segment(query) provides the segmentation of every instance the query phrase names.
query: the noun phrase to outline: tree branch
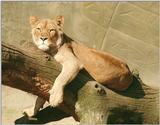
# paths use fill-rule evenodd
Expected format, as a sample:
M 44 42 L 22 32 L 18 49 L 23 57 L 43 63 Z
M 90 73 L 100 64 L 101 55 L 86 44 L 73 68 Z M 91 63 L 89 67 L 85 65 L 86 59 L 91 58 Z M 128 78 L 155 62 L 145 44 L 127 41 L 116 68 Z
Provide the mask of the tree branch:
M 105 124 L 106 123 L 155 123 L 153 124 L 159 123 L 159 90 L 154 89 L 145 85 L 141 80 L 137 74 L 134 75 L 134 80 L 132 85 L 126 91 L 122 92 L 116 92 L 104 87 L 92 79 L 88 73 L 83 69 L 78 75 L 65 89 L 65 95 L 63 104 L 60 105 L 59 108 L 68 113 L 72 115 L 76 120 L 80 120 L 81 123 L 101 123 Z M 49 99 L 49 94 L 48 92 L 52 86 L 56 77 L 57 77 L 61 70 L 61 66 L 52 58 L 32 46 L 23 50 L 7 44 L 2 44 L 2 84 L 10 86 L 33 94 L 41 97 L 47 100 Z

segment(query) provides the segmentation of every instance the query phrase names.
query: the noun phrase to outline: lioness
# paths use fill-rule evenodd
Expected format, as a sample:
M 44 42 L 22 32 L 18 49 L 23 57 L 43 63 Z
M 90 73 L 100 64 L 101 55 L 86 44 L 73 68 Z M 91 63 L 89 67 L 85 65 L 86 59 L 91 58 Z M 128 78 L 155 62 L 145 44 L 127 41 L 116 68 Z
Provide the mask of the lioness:
M 65 86 L 73 80 L 81 69 L 85 68 L 86 71 L 98 82 L 112 89 L 121 91 L 127 89 L 130 85 L 132 82 L 132 74 L 129 69 L 126 63 L 120 59 L 108 53 L 103 52 L 87 47 L 84 45 L 80 43 L 74 41 L 70 39 L 65 35 L 63 31 L 64 19 L 62 16 L 59 16 L 55 19 L 40 19 L 34 16 L 30 17 L 30 24 L 32 28 L 32 32 L 33 41 L 37 47 L 43 51 L 48 53 L 50 54 L 55 53 L 54 57 L 56 61 L 60 63 L 63 67 L 61 72 L 58 77 L 57 77 L 51 90 L 50 91 L 50 97 L 49 101 L 52 106 L 56 106 L 63 102 L 63 91 Z M 45 102 L 46 101 L 38 97 L 37 102 L 35 108 L 27 111 L 25 111 L 29 116 L 35 114 L 42 107 Z

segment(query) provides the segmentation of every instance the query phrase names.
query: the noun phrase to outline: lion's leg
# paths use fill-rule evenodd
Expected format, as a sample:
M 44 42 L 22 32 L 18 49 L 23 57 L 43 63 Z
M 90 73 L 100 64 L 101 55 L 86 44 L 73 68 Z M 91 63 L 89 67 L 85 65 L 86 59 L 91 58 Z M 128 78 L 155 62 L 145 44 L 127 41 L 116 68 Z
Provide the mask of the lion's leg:
M 36 115 L 40 109 L 41 108 L 43 108 L 43 106 L 46 101 L 47 100 L 42 99 L 44 98 L 38 97 L 37 98 L 35 104 L 35 106 L 30 107 L 23 110 L 23 113 L 29 117 Z
M 63 102 L 63 93 L 65 85 L 66 85 L 72 80 L 73 80 L 78 73 L 80 69 L 79 66 L 78 62 L 74 60 L 70 60 L 65 62 L 62 64 L 63 67 L 61 72 L 58 77 L 57 77 L 51 90 L 50 91 L 50 100 L 49 100 L 52 106 L 57 106 L 61 103 Z

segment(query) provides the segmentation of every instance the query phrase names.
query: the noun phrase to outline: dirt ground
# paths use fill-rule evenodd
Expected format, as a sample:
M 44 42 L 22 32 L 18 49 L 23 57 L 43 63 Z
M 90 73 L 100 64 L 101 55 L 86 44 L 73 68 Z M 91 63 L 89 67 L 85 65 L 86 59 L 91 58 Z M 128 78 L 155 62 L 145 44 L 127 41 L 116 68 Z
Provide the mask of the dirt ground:
M 2 125 L 10 125 L 15 123 L 20 124 L 24 124 L 28 123 L 26 116 L 25 118 L 22 112 L 23 110 L 24 109 L 33 105 L 34 105 L 34 101 L 35 103 L 36 96 L 30 94 L 16 89 L 5 86 L 2 86 Z M 39 115 L 42 115 L 39 117 L 40 121 L 39 123 L 45 123 L 46 125 L 61 124 L 63 124 L 62 125 L 67 123 L 69 125 L 78 125 L 79 123 L 74 120 L 73 117 L 69 116 L 70 117 L 65 117 L 65 114 L 64 114 L 56 109 L 54 111 L 54 108 L 52 113 L 50 109 L 49 113 L 46 109 L 46 112 L 42 110 L 43 112 Z M 48 113 L 48 119 L 43 119 L 43 117 L 47 115 Z M 53 117 L 52 115 L 53 113 Z M 60 116 L 57 116 L 58 115 Z

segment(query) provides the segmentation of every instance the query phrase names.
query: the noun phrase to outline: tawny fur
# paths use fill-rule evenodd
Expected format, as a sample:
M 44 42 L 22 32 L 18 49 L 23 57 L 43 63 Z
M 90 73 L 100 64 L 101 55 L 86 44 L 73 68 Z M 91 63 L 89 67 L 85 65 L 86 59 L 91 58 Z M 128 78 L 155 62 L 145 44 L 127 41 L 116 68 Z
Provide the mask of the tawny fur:
M 64 87 L 74 79 L 78 73 L 82 68 L 85 68 L 92 77 L 98 82 L 112 89 L 117 90 L 124 90 L 128 88 L 132 82 L 132 75 L 126 63 L 120 59 L 108 53 L 102 52 L 86 46 L 78 42 L 76 42 L 71 39 L 64 34 L 63 31 L 64 18 L 62 16 L 58 16 L 57 18 L 52 20 L 48 19 L 40 19 L 36 17 L 30 17 L 30 22 L 32 29 L 32 33 L 33 41 L 38 48 L 47 53 L 53 55 L 57 62 L 59 62 L 62 66 L 62 70 L 58 77 L 57 77 L 51 90 L 50 91 L 50 99 L 49 101 L 52 106 L 56 106 L 63 102 L 63 93 Z M 37 110 L 36 112 L 41 108 L 44 103 L 44 101 L 39 101 L 40 104 L 35 106 Z M 33 108 L 30 109 L 33 110 Z M 32 112 L 34 111 L 29 111 Z
M 78 59 L 83 65 L 84 67 L 93 78 L 98 82 L 112 89 L 117 90 L 124 90 L 128 88 L 132 82 L 132 74 L 129 69 L 126 63 L 122 60 L 108 53 L 96 50 L 92 48 L 87 47 L 80 43 L 72 42 L 71 45 L 74 53 Z

